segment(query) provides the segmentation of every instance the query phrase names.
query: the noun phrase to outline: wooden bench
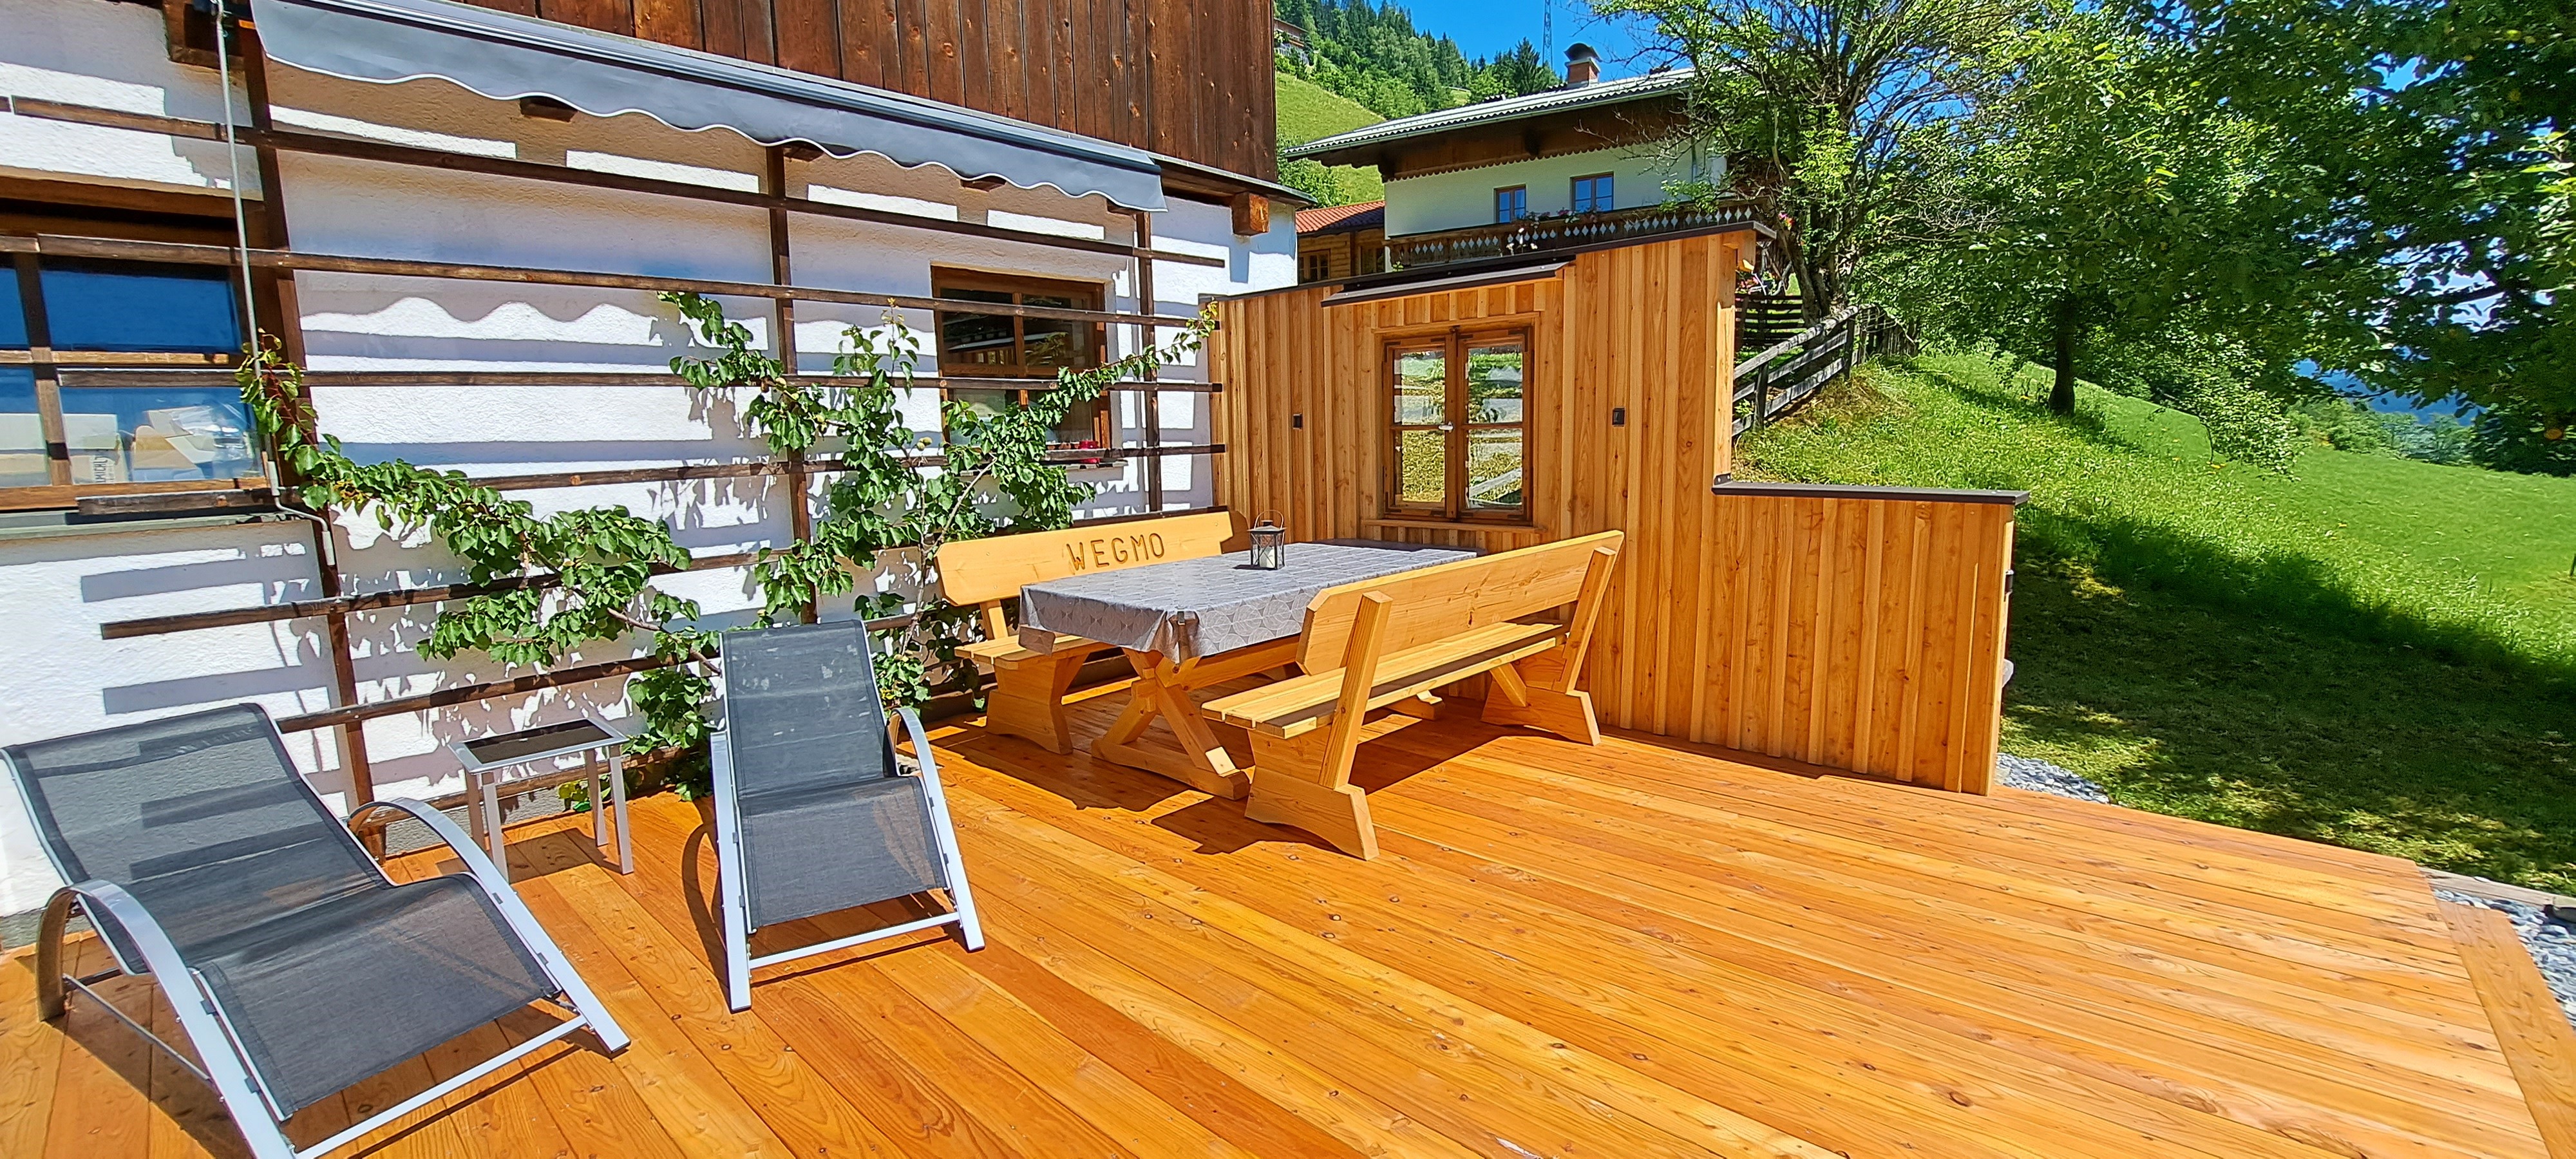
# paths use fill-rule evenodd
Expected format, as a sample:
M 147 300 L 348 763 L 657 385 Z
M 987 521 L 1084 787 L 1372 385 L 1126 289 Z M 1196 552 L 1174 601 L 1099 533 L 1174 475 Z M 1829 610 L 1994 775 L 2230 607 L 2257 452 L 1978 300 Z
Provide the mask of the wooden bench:
M 1376 855 L 1376 841 L 1364 793 L 1348 781 L 1367 711 L 1409 702 L 1439 686 L 1484 673 L 1492 684 L 1482 717 L 1488 722 L 1533 727 L 1592 745 L 1600 739 L 1588 695 L 1574 688 L 1623 536 L 1615 531 L 1339 586 L 1321 593 L 1308 605 L 1296 655 L 1302 675 L 1211 701 L 1202 707 L 1203 715 L 1250 732 L 1254 757 L 1246 815 L 1256 821 L 1296 825 L 1363 859 Z M 1536 617 L 1568 604 L 1573 608 L 1563 624 Z
M 1027 584 L 1169 561 L 1217 555 L 1235 532 L 1232 515 L 1220 510 L 1160 519 L 1057 531 L 1031 532 L 949 543 L 939 550 L 941 585 L 951 603 L 977 605 L 986 638 L 960 650 L 996 678 L 988 700 L 986 729 L 1021 736 L 1057 754 L 1071 751 L 1064 700 L 1081 666 L 1092 656 L 1113 646 L 1060 635 L 1049 652 L 1022 648 L 1002 604 Z

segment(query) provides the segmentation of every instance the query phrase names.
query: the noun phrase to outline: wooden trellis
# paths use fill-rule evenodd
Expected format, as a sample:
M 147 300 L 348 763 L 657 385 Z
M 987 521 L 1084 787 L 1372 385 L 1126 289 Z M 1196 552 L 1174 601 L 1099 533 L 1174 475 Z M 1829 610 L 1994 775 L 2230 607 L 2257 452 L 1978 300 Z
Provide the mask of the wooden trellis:
M 1148 213 L 1120 209 L 1134 224 L 1133 244 L 1039 233 L 820 202 L 787 194 L 787 164 L 821 155 L 796 144 L 768 148 L 758 193 L 280 129 L 274 122 L 256 36 L 244 35 L 242 67 L 252 117 L 234 137 L 256 155 L 263 197 L 247 203 L 264 246 L 247 248 L 47 235 L 0 236 L 0 253 L 206 265 L 249 264 L 257 309 L 297 364 L 306 361 L 293 276 L 304 271 L 700 294 L 768 300 L 775 314 L 778 359 L 795 368 L 794 311 L 798 301 L 1135 326 L 1139 350 L 1152 346 L 1156 327 L 1182 327 L 1193 319 L 1156 313 L 1152 267 L 1156 261 L 1223 267 L 1223 258 L 1153 249 Z M 308 253 L 291 247 L 278 158 L 289 152 L 502 177 L 764 209 L 772 280 L 760 283 Z M 792 212 L 1125 258 L 1133 261 L 1140 312 L 1065 309 L 857 292 L 794 283 L 789 224 Z M 121 639 L 318 616 L 325 621 L 337 707 L 280 719 L 282 730 L 340 729 L 353 809 L 375 799 L 363 728 L 366 720 L 631 674 L 678 662 L 649 656 L 626 658 L 366 703 L 359 702 L 348 616 L 556 584 L 551 574 L 357 594 L 346 592 L 325 521 L 314 522 L 319 598 L 257 607 L 117 621 L 101 626 L 104 639 Z M 801 540 L 812 533 L 808 479 L 840 468 L 840 460 L 794 454 L 732 462 L 486 477 L 474 481 L 500 490 L 783 476 L 791 503 L 791 534 Z M 462 371 L 312 371 L 305 378 L 314 387 L 455 385 L 570 386 L 686 385 L 673 373 Z M 1143 446 L 1066 453 L 1068 464 L 1105 459 L 1143 459 L 1146 519 L 1163 510 L 1161 458 L 1221 453 L 1222 444 L 1163 444 L 1157 401 L 1161 392 L 1214 393 L 1223 388 L 1213 383 L 1120 380 L 1109 390 L 1142 396 Z M 205 140 L 225 139 L 219 124 L 13 97 L 7 107 L 17 115 Z M 60 386 L 230 385 L 229 369 L 118 365 L 48 368 Z M 938 390 L 942 402 L 964 389 L 1052 390 L 1052 381 L 944 376 L 914 378 L 913 387 Z M 756 551 L 698 556 L 676 572 L 746 567 Z M 149 495 L 151 502 L 205 509 L 212 495 L 173 490 Z M 795 374 L 796 382 L 835 382 L 831 376 Z

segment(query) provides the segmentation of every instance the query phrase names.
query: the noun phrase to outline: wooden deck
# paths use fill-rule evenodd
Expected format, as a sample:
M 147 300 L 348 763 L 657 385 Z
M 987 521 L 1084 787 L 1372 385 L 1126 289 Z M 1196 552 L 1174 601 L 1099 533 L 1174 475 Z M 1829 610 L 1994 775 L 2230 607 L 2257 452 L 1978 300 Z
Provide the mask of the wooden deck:
M 699 811 L 666 795 L 636 802 L 638 873 L 610 873 L 563 820 L 513 831 L 522 892 L 636 1040 L 619 1059 L 564 1047 L 370 1143 L 381 1156 L 966 1155 L 1822 1156 L 2548 1156 L 2533 1106 L 2563 1117 L 2566 1093 L 2526 1098 L 2514 1064 L 2543 1084 L 2567 1059 L 2506 1058 L 2503 1046 L 2566 1028 L 2494 1027 L 2488 1009 L 2546 1017 L 2529 993 L 2482 995 L 2449 920 L 2409 863 L 2019 792 L 1984 798 L 1770 771 L 1625 737 L 1597 749 L 1472 723 L 1394 719 L 1361 753 L 1385 855 L 1363 863 L 1242 818 L 1240 807 L 1134 772 L 961 728 L 943 732 L 943 761 L 992 945 L 971 955 L 944 938 L 764 973 L 750 1015 L 728 1015 L 710 966 L 712 857 Z M 0 965 L 0 1155 L 104 1159 L 240 1153 L 212 1096 L 78 999 L 66 1030 L 32 1018 L 32 979 L 24 955 Z M 321 1120 L 400 1097 L 526 1027 L 504 1024 L 306 1115 Z M 1084 705 L 1077 727 L 1098 731 L 1116 694 Z M 120 981 L 126 1008 L 154 1017 L 149 989 Z

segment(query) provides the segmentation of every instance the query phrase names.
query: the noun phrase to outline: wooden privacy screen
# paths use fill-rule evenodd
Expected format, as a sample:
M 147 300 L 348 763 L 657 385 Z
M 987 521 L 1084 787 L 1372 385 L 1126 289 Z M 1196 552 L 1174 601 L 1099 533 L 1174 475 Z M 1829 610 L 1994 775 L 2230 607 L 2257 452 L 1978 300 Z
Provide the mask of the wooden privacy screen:
M 1813 764 L 1979 794 L 1990 789 L 2000 721 L 2003 659 L 2015 510 L 2011 502 L 1852 497 L 1859 489 L 1819 489 L 1815 495 L 1730 494 L 1721 487 L 1713 497 L 1706 553 L 1712 577 L 1695 609 L 1709 647 L 1694 688 L 1666 689 L 1626 722 L 1631 726 Z
M 1365 537 L 1502 550 L 1615 529 L 1628 535 L 1588 661 L 1586 683 L 1603 724 L 1976 793 L 1988 788 L 1999 716 L 1999 669 L 2012 529 L 2011 504 L 1912 497 L 1831 498 L 1712 492 L 1712 480 L 1732 470 L 1727 399 L 1733 358 L 1735 268 L 1749 232 L 1661 240 L 1583 253 L 1561 271 L 1527 282 L 1323 307 L 1329 287 L 1303 288 L 1223 301 L 1209 372 L 1229 386 L 1214 399 L 1219 501 L 1249 515 L 1276 512 L 1297 539 Z M 1514 525 L 1456 523 L 1386 515 L 1380 458 L 1390 409 L 1381 354 L 1387 339 L 1498 326 L 1524 327 L 1532 337 L 1527 380 L 1529 517 Z

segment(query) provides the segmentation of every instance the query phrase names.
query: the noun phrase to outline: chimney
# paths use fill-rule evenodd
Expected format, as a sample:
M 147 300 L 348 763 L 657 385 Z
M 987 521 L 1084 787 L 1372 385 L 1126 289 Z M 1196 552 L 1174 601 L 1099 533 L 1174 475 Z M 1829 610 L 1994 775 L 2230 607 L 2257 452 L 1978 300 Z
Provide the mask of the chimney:
M 1578 87 L 1592 84 L 1598 80 L 1600 71 L 1596 52 L 1591 46 L 1579 42 L 1569 47 L 1566 54 L 1566 87 Z

